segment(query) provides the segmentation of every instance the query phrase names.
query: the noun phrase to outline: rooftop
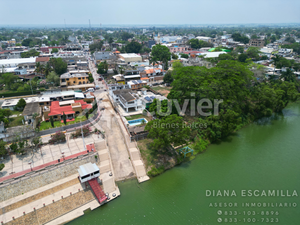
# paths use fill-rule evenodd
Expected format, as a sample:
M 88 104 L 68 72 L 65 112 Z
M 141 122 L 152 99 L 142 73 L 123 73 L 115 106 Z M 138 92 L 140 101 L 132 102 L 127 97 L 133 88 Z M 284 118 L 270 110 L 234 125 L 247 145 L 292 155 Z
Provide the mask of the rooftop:
M 77 73 L 75 74 L 70 74 L 71 72 L 71 70 L 69 74 L 69 72 L 67 73 L 62 74 L 60 77 L 61 79 L 63 78 L 67 78 L 82 77 L 88 77 L 88 75 L 84 74 Z
M 75 112 L 73 110 L 71 105 L 65 106 L 60 106 L 60 102 L 58 101 L 55 101 L 51 102 L 51 103 L 49 116 L 58 115 L 63 115 L 65 112 L 66 116 L 68 114 L 75 114 Z M 80 103 L 83 110 L 87 108 L 87 109 L 91 109 L 92 107 L 92 105 L 90 104 L 88 104 L 82 100 L 75 100 L 74 103 Z
M 25 116 L 29 116 L 34 114 L 35 113 L 39 113 L 40 111 L 39 103 L 37 102 L 30 102 L 32 103 L 27 103 L 23 111 L 22 115 Z
M 125 54 L 120 54 L 121 57 L 126 58 L 138 57 L 142 57 L 141 56 L 134 53 L 123 53 Z

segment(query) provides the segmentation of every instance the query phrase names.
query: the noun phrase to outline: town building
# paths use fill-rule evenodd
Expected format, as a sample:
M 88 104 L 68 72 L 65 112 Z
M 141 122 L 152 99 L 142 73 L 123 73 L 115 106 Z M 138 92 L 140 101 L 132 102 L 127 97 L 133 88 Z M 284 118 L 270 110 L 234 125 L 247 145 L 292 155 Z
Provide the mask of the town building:
M 63 116 L 65 113 L 67 120 L 68 121 L 72 121 L 74 120 L 76 116 L 80 115 L 85 109 L 90 110 L 88 109 L 92 109 L 92 105 L 85 102 L 86 101 L 80 100 L 70 100 L 68 101 L 53 101 L 50 106 L 46 106 L 42 107 L 43 113 L 43 118 L 45 121 L 49 121 L 51 116 L 52 116 L 55 121 L 63 120 Z
M 134 53 L 126 53 L 124 54 L 119 54 L 119 59 L 120 61 L 125 63 L 136 62 L 140 62 L 142 61 L 142 57 L 141 56 Z
M 249 46 L 260 47 L 262 48 L 264 45 L 264 40 L 262 39 L 250 39 L 249 44 Z
M 15 110 L 15 107 L 21 98 L 14 98 L 12 99 L 8 99 L 4 100 L 1 106 L 2 109 L 6 109 Z M 38 102 L 39 101 L 39 97 L 29 97 L 27 98 L 23 98 L 27 104 L 30 103 Z
M 95 86 L 95 85 L 90 83 L 88 79 L 90 77 L 85 73 L 71 73 L 74 71 L 70 71 L 70 72 L 65 73 L 60 76 L 60 85 L 62 89 L 67 90 L 79 90 L 84 91 L 88 89 L 89 88 L 94 88 Z M 74 72 L 76 72 L 75 70 Z
M 147 81 L 143 80 L 132 80 L 128 82 L 127 83 L 130 89 L 135 90 L 141 89 L 142 88 L 147 85 Z

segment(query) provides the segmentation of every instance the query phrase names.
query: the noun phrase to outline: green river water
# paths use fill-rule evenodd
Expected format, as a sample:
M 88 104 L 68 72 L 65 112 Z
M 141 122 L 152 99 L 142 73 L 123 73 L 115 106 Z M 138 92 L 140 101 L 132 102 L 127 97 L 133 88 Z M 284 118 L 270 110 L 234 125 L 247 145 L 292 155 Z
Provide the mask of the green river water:
M 291 195 L 294 189 L 300 196 L 300 102 L 291 104 L 284 110 L 282 115 L 277 115 L 271 118 L 261 120 L 249 125 L 219 144 L 210 145 L 205 153 L 197 156 L 195 160 L 183 164 L 168 171 L 161 175 L 141 184 L 134 180 L 123 182 L 118 184 L 122 195 L 111 202 L 100 207 L 69 223 L 73 225 L 102 224 L 199 224 L 207 225 L 222 224 L 269 224 L 300 225 L 300 197 L 288 197 L 278 196 L 241 197 L 241 190 L 284 190 L 284 196 L 287 189 Z M 278 207 L 243 207 L 242 203 L 271 203 L 275 204 L 284 203 L 294 203 L 298 206 Z M 210 197 L 206 196 L 206 190 L 226 190 L 235 191 L 236 196 L 221 196 Z M 210 203 L 230 203 L 237 204 L 237 207 L 210 207 Z M 222 211 L 222 215 L 218 215 L 217 211 Z M 238 215 L 224 215 L 232 213 Z M 250 212 L 252 215 L 244 215 Z M 265 215 L 273 213 L 275 215 Z

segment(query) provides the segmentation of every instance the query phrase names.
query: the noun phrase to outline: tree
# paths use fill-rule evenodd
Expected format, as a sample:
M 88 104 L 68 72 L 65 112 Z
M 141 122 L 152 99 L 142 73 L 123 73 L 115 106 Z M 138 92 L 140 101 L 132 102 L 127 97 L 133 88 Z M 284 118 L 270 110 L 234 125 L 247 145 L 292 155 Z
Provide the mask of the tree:
M 202 48 L 205 47 L 213 47 L 213 44 L 210 43 L 202 40 L 195 39 L 191 39 L 188 43 L 190 44 L 191 48 L 196 49 Z
M 173 53 L 172 54 L 172 58 L 173 60 L 177 60 L 178 59 L 178 55 L 177 55 Z
M 220 60 L 233 60 L 233 57 L 229 54 L 220 54 L 218 58 Z
M 248 58 L 247 54 L 243 53 L 238 56 L 238 61 L 243 62 L 243 63 L 246 62 L 247 57 Z
M 53 70 L 47 77 L 46 79 L 48 83 L 50 83 L 56 86 L 59 86 L 60 84 L 60 78 Z
M 26 47 L 30 46 L 30 43 L 34 41 L 30 38 L 28 39 L 24 39 L 21 44 L 23 45 L 21 46 L 28 46 Z
M 139 43 L 135 41 L 131 41 L 130 43 L 125 46 L 125 51 L 128 53 L 139 53 L 141 50 L 142 49 L 142 45 Z
M 284 40 L 287 42 L 291 43 L 295 43 L 295 39 L 291 37 L 288 37 Z
M 164 82 L 167 83 L 171 84 L 173 81 L 174 80 L 172 76 L 171 72 L 168 71 L 165 75 L 163 79 Z
M 26 52 L 22 52 L 21 55 L 22 58 L 28 58 L 36 56 L 39 56 L 40 54 L 40 52 L 38 52 L 34 49 L 32 49 Z
M 5 164 L 1 163 L 0 166 L 0 171 L 1 171 L 5 168 Z
M 168 48 L 169 47 L 164 46 L 160 44 L 153 46 L 152 49 L 150 58 L 151 62 L 155 62 L 160 61 L 164 62 L 170 60 L 171 56 L 171 54 Z
M 2 140 L 0 140 L 0 155 L 1 157 L 6 155 L 7 153 L 6 144 L 7 143 Z
M 89 116 L 88 110 L 85 114 L 86 118 L 87 120 Z
M 276 41 L 276 36 L 274 35 L 273 34 L 270 38 L 270 40 L 272 43 Z
M 260 52 L 258 47 L 250 47 L 248 48 L 246 53 L 248 57 L 257 61 L 258 59 L 259 61 L 259 54 Z
M 34 137 L 31 141 L 31 143 L 34 147 L 35 148 L 39 147 L 42 143 L 42 140 L 40 136 L 38 136 Z
M 175 114 L 168 116 L 161 119 L 151 120 L 153 121 L 148 122 L 145 128 L 146 131 L 149 131 L 148 137 L 154 139 L 152 143 L 150 145 L 153 150 L 160 152 L 166 152 L 166 148 L 171 145 L 176 146 L 187 144 L 187 143 L 190 138 L 190 128 L 186 126 L 184 122 L 182 117 L 178 116 Z
M 239 53 L 244 53 L 244 47 L 240 46 L 239 46 L 237 47 L 236 47 L 235 51 Z
M 58 48 L 52 48 L 51 53 L 53 54 L 54 53 L 58 53 Z
M 89 45 L 89 49 L 91 52 L 92 55 L 95 51 L 101 51 L 103 44 L 103 42 L 102 41 L 98 41 L 94 43 Z
M 66 72 L 67 72 L 67 63 L 61 58 L 51 58 L 49 62 L 50 66 L 55 72 L 56 74 L 60 75 Z
M 11 90 L 13 84 L 18 80 L 18 76 L 11 73 L 3 73 L 5 74 L 0 74 L 0 83 L 5 84 L 5 88 L 9 90 Z
M 26 105 L 26 102 L 22 97 L 18 102 L 15 107 L 15 110 L 22 111 L 23 111 Z
M 97 73 L 100 74 L 106 74 L 108 70 L 108 65 L 106 61 L 106 59 L 104 62 L 100 62 L 100 64 L 98 64 L 98 68 Z
M 91 73 L 87 74 L 89 75 L 88 79 L 90 83 L 93 83 L 94 81 L 93 75 Z
M 284 81 L 293 82 L 296 80 L 296 77 L 294 73 L 289 69 L 288 69 L 284 72 L 282 72 L 281 77 L 281 79 L 284 79 Z
M 63 111 L 63 121 L 66 126 L 67 122 L 67 121 L 65 113 Z
M 181 58 L 184 58 L 188 59 L 189 57 L 189 55 L 188 54 L 180 53 Z
M 134 37 L 134 35 L 127 32 L 123 32 L 122 34 L 121 32 L 121 38 L 123 41 L 127 41 L 129 39 Z
M 243 35 L 242 35 L 239 33 L 235 33 L 231 35 L 233 36 L 232 37 L 234 41 L 236 41 L 241 42 L 245 44 L 249 43 L 249 38 L 247 36 Z
M 54 117 L 50 116 L 50 122 L 52 127 L 54 128 L 54 123 L 53 118 Z
M 19 148 L 17 147 L 19 147 L 17 143 L 15 142 L 13 142 L 10 146 L 11 151 L 15 153 L 16 154 L 20 152 Z

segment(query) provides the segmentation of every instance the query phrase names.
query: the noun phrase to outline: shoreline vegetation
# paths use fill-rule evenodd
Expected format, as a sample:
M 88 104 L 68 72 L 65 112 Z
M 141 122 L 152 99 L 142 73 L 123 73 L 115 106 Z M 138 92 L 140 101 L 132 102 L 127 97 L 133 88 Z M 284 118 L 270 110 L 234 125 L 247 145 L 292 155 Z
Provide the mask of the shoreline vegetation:
M 164 113 L 168 112 L 168 101 L 175 99 L 179 102 L 181 109 L 186 99 L 198 101 L 204 98 L 211 100 L 218 99 L 224 100 L 220 106 L 218 115 L 213 115 L 213 109 L 207 107 L 202 110 L 206 113 L 211 113 L 211 115 L 205 116 L 196 114 L 196 116 L 190 116 L 191 107 L 190 100 L 187 106 L 187 110 L 184 115 L 179 114 L 173 104 L 171 114 L 166 116 L 161 116 L 157 111 L 157 103 L 155 100 L 150 106 L 150 112 L 155 112 L 156 119 L 148 122 L 145 128 L 149 133 L 147 138 L 142 140 L 137 141 L 143 159 L 145 164 L 148 176 L 154 177 L 175 166 L 192 160 L 199 154 L 204 152 L 211 143 L 216 143 L 220 142 L 237 131 L 263 117 L 269 117 L 276 113 L 280 113 L 289 103 L 297 100 L 299 96 L 298 92 L 300 84 L 298 80 L 292 79 L 285 74 L 279 79 L 272 79 L 266 80 L 260 77 L 256 77 L 256 71 L 249 70 L 249 64 L 228 60 L 222 60 L 215 67 L 208 69 L 204 67 L 183 67 L 180 62 L 176 62 L 173 66 L 172 77 L 174 80 L 167 100 L 162 100 L 161 105 L 160 112 Z M 179 153 L 178 149 L 171 146 L 187 146 L 194 150 L 193 154 L 188 153 L 186 157 Z M 173 127 L 172 124 L 178 125 Z

